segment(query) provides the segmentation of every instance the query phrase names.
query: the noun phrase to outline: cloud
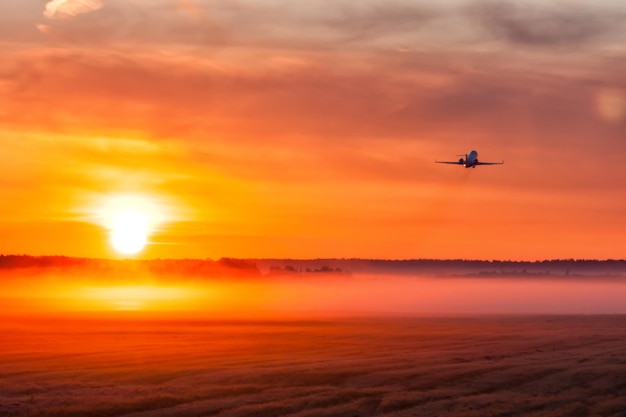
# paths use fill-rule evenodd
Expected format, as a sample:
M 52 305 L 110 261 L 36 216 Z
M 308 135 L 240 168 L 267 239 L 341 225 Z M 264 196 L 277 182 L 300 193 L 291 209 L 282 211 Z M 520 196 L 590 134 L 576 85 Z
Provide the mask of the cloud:
M 48 4 L 45 15 L 49 19 L 54 21 L 45 25 L 37 24 L 39 31 L 57 40 L 64 41 L 65 46 L 74 45 L 109 45 L 113 43 L 120 45 L 135 45 L 158 44 L 159 48 L 181 44 L 209 49 L 217 44 L 221 44 L 227 41 L 217 19 L 213 18 L 213 10 L 201 7 L 194 3 L 176 3 L 165 0 L 141 1 L 111 0 L 106 2 L 106 9 L 100 0 L 65 0 L 60 3 L 56 0 Z M 99 13 L 89 13 L 97 10 Z M 73 18 L 80 14 L 80 18 Z
M 49 19 L 64 19 L 71 18 L 80 14 L 88 13 L 99 9 L 103 7 L 101 0 L 52 0 L 45 6 L 44 16 Z
M 160 0 L 144 1 L 108 0 L 102 11 L 80 19 L 70 17 L 103 8 L 102 0 L 53 0 L 47 4 L 45 16 L 55 20 L 55 37 L 82 45 L 111 43 L 130 45 L 155 44 L 162 48 L 184 45 L 213 53 L 222 48 L 246 48 L 256 53 L 295 51 L 327 51 L 351 53 L 386 50 L 436 50 L 480 47 L 486 44 L 493 48 L 493 37 L 517 44 L 545 48 L 581 45 L 610 46 L 620 47 L 624 33 L 626 10 L 618 5 L 603 4 L 590 6 L 574 4 L 566 8 L 543 5 L 529 0 L 515 3 L 485 0 L 469 1 L 467 5 L 454 1 L 443 4 L 410 2 L 406 0 L 383 2 L 378 0 L 323 2 L 308 1 L 296 2 L 276 1 Z
M 553 145 L 558 148 L 577 142 L 587 148 L 590 135 L 610 142 L 621 136 L 616 125 L 599 120 L 592 101 L 598 84 L 619 76 L 620 67 L 591 68 L 579 77 L 555 77 L 555 62 L 540 59 L 530 72 L 527 65 L 515 66 L 514 62 L 502 63 L 497 56 L 481 55 L 479 63 L 470 53 L 457 54 L 451 64 L 444 54 L 371 54 L 367 57 L 369 68 L 351 61 L 351 56 L 335 56 L 330 64 L 325 54 L 302 54 L 302 66 L 285 66 L 267 56 L 253 63 L 232 61 L 229 57 L 182 53 L 174 60 L 167 54 L 136 52 L 134 56 L 117 52 L 55 51 L 42 54 L 20 54 L 0 67 L 5 75 L 4 85 L 10 99 L 4 105 L 3 123 L 17 127 L 31 125 L 35 113 L 38 127 L 107 131 L 116 130 L 140 130 L 161 138 L 184 138 L 188 141 L 219 143 L 236 143 L 245 148 L 262 148 L 256 138 L 263 137 L 266 145 L 281 146 L 305 140 L 320 143 L 340 142 L 353 145 L 364 140 L 409 140 L 413 142 L 428 142 L 431 137 L 461 137 L 473 143 L 477 136 L 516 137 L 520 140 L 542 142 L 549 136 L 554 136 Z M 621 101 L 610 96 L 603 106 L 621 114 Z M 291 53 L 292 61 L 299 56 Z
M 319 25 L 318 29 L 322 29 L 326 32 L 330 31 L 335 33 L 336 40 L 346 42 L 354 41 L 373 42 L 381 39 L 388 40 L 398 40 L 410 34 L 418 33 L 441 12 L 430 6 L 407 3 L 399 1 L 391 2 L 371 2 L 338 2 L 326 15 L 314 17 L 308 22 L 312 25 Z M 312 31 L 317 29 L 311 26 Z
M 575 6 L 564 8 L 550 7 L 533 5 L 529 3 L 493 2 L 487 1 L 470 5 L 470 15 L 474 15 L 491 34 L 515 44 L 540 47 L 569 46 L 576 46 L 600 39 L 605 35 L 618 30 L 624 23 L 626 15 L 623 11 L 616 10 L 611 13 L 603 9 Z

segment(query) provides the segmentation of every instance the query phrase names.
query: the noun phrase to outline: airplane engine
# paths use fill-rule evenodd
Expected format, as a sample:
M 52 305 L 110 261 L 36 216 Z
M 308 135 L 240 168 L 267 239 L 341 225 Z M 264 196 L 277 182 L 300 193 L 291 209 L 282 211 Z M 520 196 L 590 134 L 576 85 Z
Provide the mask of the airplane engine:
M 465 162 L 466 161 L 462 158 L 460 158 L 458 162 L 460 163 L 458 164 L 464 164 Z

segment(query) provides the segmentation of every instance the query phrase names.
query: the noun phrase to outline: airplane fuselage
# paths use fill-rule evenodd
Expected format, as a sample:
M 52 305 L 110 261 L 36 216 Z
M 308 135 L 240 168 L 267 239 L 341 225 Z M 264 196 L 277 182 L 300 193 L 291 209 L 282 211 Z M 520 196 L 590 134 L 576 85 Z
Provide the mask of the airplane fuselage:
M 478 162 L 478 155 L 477 151 L 473 150 L 468 154 L 467 153 L 466 158 L 464 162 L 462 162 L 462 163 L 465 167 L 466 168 L 475 168 Z M 461 160 L 459 162 L 461 163 Z
M 476 150 L 471 150 L 468 154 L 462 155 L 457 156 L 465 156 L 465 158 L 461 158 L 457 161 L 434 161 L 437 163 L 445 164 L 462 165 L 466 168 L 474 168 L 479 165 L 502 165 L 505 161 L 499 162 L 479 162 L 478 158 L 478 154 Z

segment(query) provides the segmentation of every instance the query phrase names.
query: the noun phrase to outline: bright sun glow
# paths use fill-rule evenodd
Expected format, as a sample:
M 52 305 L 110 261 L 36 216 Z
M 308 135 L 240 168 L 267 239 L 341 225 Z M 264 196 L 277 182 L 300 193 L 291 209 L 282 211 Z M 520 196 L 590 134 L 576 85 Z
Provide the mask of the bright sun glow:
M 112 213 L 112 227 L 110 239 L 112 245 L 116 251 L 122 254 L 129 255 L 135 254 L 142 250 L 147 243 L 148 229 L 146 214 L 136 209 L 128 208 Z
M 150 235 L 155 232 L 159 224 L 165 221 L 166 216 L 165 211 L 161 205 L 157 204 L 157 200 L 142 195 L 117 195 L 108 198 L 103 202 L 98 211 L 99 222 L 109 230 L 110 243 L 114 250 L 122 255 L 133 255 L 139 253 L 148 244 Z

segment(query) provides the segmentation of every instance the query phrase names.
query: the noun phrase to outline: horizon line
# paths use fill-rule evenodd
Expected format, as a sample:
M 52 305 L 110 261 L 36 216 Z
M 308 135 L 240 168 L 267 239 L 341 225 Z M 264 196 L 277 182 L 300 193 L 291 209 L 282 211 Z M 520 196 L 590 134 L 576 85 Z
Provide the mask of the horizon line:
M 488 262 L 492 263 L 503 262 L 526 263 L 555 262 L 587 262 L 591 261 L 596 262 L 626 262 L 626 258 L 606 258 L 602 259 L 598 258 L 549 258 L 530 260 L 497 259 L 455 258 L 389 258 L 345 257 L 323 257 L 307 258 L 275 257 L 235 257 L 223 256 L 219 258 L 212 258 L 208 257 L 204 258 L 191 257 L 171 258 L 112 257 L 105 258 L 101 257 L 89 257 L 65 255 L 41 255 L 6 253 L 8 254 L 0 254 L 0 257 L 21 257 L 44 258 L 60 258 L 90 260 L 121 261 L 179 261 L 184 260 L 215 261 L 232 259 L 233 260 L 274 261 L 295 261 L 299 262 L 314 261 L 372 261 L 395 262 L 427 261 L 448 262 Z

